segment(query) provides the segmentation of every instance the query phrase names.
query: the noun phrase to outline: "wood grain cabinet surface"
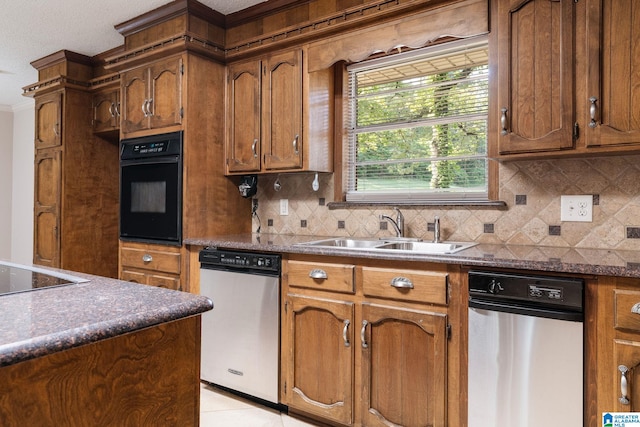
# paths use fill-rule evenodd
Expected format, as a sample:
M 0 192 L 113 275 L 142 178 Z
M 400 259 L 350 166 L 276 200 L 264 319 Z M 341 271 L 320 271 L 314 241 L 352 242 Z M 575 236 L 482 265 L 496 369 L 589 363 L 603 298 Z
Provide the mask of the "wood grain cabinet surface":
M 120 242 L 120 279 L 129 281 L 177 290 L 184 290 L 181 279 L 183 256 L 181 248 L 177 246 L 138 243 L 134 242 Z
M 458 324 L 461 310 L 457 296 L 452 304 L 447 298 L 450 278 L 460 276 L 441 265 L 418 265 L 414 263 L 374 263 L 370 260 L 291 255 L 283 262 L 282 399 L 291 410 L 340 425 L 369 426 L 444 426 L 457 425 L 459 414 L 455 414 L 448 425 L 449 392 L 460 393 L 459 377 L 451 377 L 458 372 L 459 357 L 449 357 L 449 346 L 455 354 L 460 347 L 461 337 L 450 340 L 448 334 L 452 323 Z M 322 273 L 327 277 L 313 279 Z
M 494 129 L 498 155 L 506 159 L 592 155 L 638 152 L 640 148 L 640 72 L 640 59 L 633 46 L 640 45 L 640 6 L 629 0 L 587 0 L 583 1 L 509 0 L 496 2 L 492 6 L 496 25 L 491 37 L 493 46 L 491 60 L 497 70 L 497 82 L 493 84 L 491 120 L 495 123 Z
M 93 132 L 100 134 L 106 132 L 118 131 L 120 127 L 120 88 L 114 88 L 97 92 L 93 96 L 92 102 L 93 116 L 92 120 Z
M 116 278 L 117 272 L 117 222 L 118 172 L 117 168 L 118 156 L 118 146 L 104 142 L 92 145 L 91 120 L 91 95 L 88 91 L 65 88 L 59 90 L 35 96 L 35 117 L 34 206 L 34 249 L 33 260 L 35 264 Z
M 180 125 L 182 121 L 183 112 L 182 107 L 182 84 L 185 71 L 183 57 L 181 56 L 158 61 L 132 70 L 121 73 L 122 108 L 121 115 L 121 125 L 122 133 L 126 135 L 137 131 L 159 129 Z
M 278 172 L 314 170 L 328 172 L 332 170 L 332 130 L 330 125 L 333 121 L 333 69 L 310 73 L 306 71 L 304 51 L 300 49 L 273 53 L 261 58 L 229 64 L 227 79 L 227 115 L 226 174 Z

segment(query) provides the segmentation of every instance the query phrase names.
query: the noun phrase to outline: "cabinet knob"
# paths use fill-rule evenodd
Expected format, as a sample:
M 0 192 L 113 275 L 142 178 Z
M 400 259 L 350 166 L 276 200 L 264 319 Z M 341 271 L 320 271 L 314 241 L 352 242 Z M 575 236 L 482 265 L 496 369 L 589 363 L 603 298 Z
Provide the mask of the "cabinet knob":
M 293 145 L 294 152 L 297 156 L 299 153 L 298 144 L 299 136 L 300 135 L 296 135 L 292 143 Z
M 363 319 L 362 324 L 361 330 L 360 332 L 361 344 L 362 348 L 368 348 L 368 344 L 366 340 L 366 328 L 368 324 L 368 321 L 364 320 Z
M 348 336 L 348 329 L 350 324 L 350 320 L 346 319 L 344 320 L 343 335 L 343 339 L 345 348 L 350 346 L 350 342 Z
M 508 131 L 507 126 L 507 113 L 508 109 L 504 106 L 501 110 L 501 120 L 500 118 L 501 126 L 501 134 L 503 135 L 507 135 Z
M 619 365 L 618 369 L 621 375 L 620 381 L 621 397 L 618 399 L 621 404 L 626 405 L 630 404 L 628 397 L 628 384 L 626 374 L 628 372 L 628 368 L 624 365 Z
M 144 254 L 142 257 L 143 262 L 148 263 L 152 261 L 153 259 L 153 257 L 149 254 Z
M 402 289 L 412 289 L 415 287 L 414 286 L 411 280 L 407 278 L 403 277 L 396 277 L 391 280 L 390 285 L 395 288 Z
M 257 158 L 258 156 L 257 149 L 256 151 L 258 140 L 256 137 L 253 141 L 252 146 L 252 151 L 254 158 Z
M 590 121 L 588 125 L 591 128 L 596 128 L 597 126 L 596 115 L 597 117 L 597 97 L 593 96 L 589 98 L 590 106 L 589 110 L 590 112 Z
M 327 272 L 321 269 L 314 269 L 310 271 L 309 276 L 309 277 L 313 279 L 324 280 L 328 278 Z

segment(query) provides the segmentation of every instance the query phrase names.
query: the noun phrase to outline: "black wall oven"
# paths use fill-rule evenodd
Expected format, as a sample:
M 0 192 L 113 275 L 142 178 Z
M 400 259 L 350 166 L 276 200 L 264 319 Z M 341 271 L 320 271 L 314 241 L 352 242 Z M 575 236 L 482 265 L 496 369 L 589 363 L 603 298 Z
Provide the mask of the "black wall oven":
M 120 238 L 126 240 L 175 244 L 181 244 L 182 212 L 182 132 L 120 140 Z

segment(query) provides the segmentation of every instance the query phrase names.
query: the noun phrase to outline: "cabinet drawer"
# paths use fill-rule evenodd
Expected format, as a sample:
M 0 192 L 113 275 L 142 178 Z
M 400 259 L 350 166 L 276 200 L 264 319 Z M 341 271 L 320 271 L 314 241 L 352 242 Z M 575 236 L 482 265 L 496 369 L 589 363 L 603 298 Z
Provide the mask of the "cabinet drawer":
M 354 293 L 354 274 L 355 266 L 353 265 L 322 263 L 295 261 L 288 261 L 288 278 L 289 286 L 348 293 Z
M 614 304 L 615 320 L 615 328 L 620 329 L 625 329 L 637 331 L 640 331 L 640 291 L 615 290 Z
M 437 272 L 410 270 L 405 270 L 387 269 L 371 267 L 363 267 L 362 280 L 363 278 L 363 290 L 365 295 L 379 297 L 425 303 L 430 303 L 447 305 L 447 281 L 448 273 L 444 272 Z
M 122 266 L 139 268 L 149 270 L 159 271 L 171 273 L 180 274 L 180 267 L 181 261 L 179 252 L 172 252 L 156 250 L 123 247 L 121 250 L 121 260 Z

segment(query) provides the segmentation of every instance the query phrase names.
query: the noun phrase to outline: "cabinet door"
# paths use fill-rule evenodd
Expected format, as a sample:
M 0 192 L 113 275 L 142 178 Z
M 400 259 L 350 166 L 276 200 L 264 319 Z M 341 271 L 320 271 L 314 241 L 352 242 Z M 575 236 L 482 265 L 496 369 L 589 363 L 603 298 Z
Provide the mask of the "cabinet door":
M 150 128 L 159 128 L 181 124 L 182 120 L 182 78 L 184 71 L 184 64 L 182 58 L 173 58 L 171 59 L 157 62 L 150 66 L 149 70 L 150 76 L 150 82 L 147 109 L 149 113 L 150 123 Z
M 574 48 L 574 0 L 555 1 L 543 0 L 502 0 L 497 3 L 498 82 L 497 86 L 500 123 L 499 150 L 501 154 L 560 150 L 573 148 L 573 126 L 575 121 Z
M 302 146 L 303 140 L 302 117 L 302 51 L 297 50 L 270 56 L 263 66 L 263 130 L 264 170 L 298 169 L 302 167 Z
M 588 29 L 589 57 L 587 62 L 589 69 L 588 81 L 589 99 L 583 100 L 590 107 L 586 110 L 591 114 L 586 121 L 589 125 L 585 130 L 588 146 L 605 146 L 629 144 L 640 144 L 640 4 L 634 0 L 589 0 L 588 5 Z
M 58 92 L 40 97 L 36 100 L 35 107 L 35 150 L 39 149 L 58 146 L 62 144 L 61 130 L 62 124 L 62 100 L 63 94 Z
M 227 171 L 231 173 L 240 172 L 260 172 L 261 142 L 260 128 L 261 124 L 260 88 L 261 80 L 260 76 L 262 65 L 261 61 L 252 61 L 243 63 L 229 65 L 227 86 L 228 100 Z
M 50 267 L 60 268 L 60 211 L 61 189 L 61 151 L 57 150 L 51 151 L 36 151 L 35 162 L 34 216 L 34 263 Z
M 286 328 L 284 334 L 288 337 L 289 345 L 283 349 L 283 361 L 286 374 L 285 396 L 286 402 L 290 407 L 344 424 L 352 423 L 353 391 L 353 322 L 354 310 L 353 303 L 311 298 L 289 295 L 287 299 Z
M 144 67 L 122 73 L 121 80 L 122 107 L 121 112 L 121 129 L 124 134 L 144 129 L 148 127 L 148 100 L 147 96 L 148 80 L 149 73 L 148 68 Z
M 615 396 L 610 396 L 614 399 L 609 403 L 612 412 L 636 412 L 640 411 L 640 342 L 616 340 L 614 341 L 615 363 L 612 367 L 611 377 L 614 383 Z
M 446 426 L 447 354 L 446 315 L 428 312 L 364 304 L 362 308 L 361 336 L 365 339 L 360 343 L 362 358 L 362 393 L 361 406 L 362 424 L 370 427 L 395 425 L 400 426 Z
M 109 90 L 111 91 L 97 93 L 93 97 L 92 103 L 93 109 L 93 131 L 97 133 L 101 132 L 117 130 L 119 127 L 119 90 Z

